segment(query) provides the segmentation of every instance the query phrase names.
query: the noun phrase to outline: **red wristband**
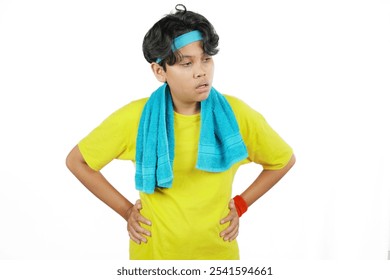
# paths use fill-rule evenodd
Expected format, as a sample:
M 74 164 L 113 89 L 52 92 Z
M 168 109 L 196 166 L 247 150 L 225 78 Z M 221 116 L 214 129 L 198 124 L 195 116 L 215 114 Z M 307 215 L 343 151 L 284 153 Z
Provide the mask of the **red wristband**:
M 233 199 L 235 204 L 236 210 L 240 218 L 246 211 L 247 211 L 248 207 L 247 203 L 245 201 L 240 195 L 236 195 Z

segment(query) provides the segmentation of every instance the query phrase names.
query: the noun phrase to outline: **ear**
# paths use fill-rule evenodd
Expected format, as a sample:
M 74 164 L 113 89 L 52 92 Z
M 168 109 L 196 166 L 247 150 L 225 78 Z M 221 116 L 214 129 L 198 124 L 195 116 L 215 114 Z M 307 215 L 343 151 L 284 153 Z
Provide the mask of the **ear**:
M 161 65 L 158 64 L 154 62 L 150 64 L 152 65 L 151 66 L 154 76 L 155 74 L 156 79 L 161 82 L 164 83 L 166 82 L 166 73 Z

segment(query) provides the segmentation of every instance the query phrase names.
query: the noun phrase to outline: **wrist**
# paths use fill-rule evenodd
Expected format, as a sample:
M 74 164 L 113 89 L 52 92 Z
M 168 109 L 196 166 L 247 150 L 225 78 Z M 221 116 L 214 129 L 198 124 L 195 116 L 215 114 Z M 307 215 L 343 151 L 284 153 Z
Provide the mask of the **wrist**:
M 127 221 L 129 220 L 132 210 L 132 209 L 134 206 L 135 205 L 131 205 L 126 211 L 124 214 L 123 218 Z
M 247 211 L 248 207 L 247 203 L 245 201 L 240 195 L 236 195 L 233 199 L 234 201 L 235 207 L 239 217 L 240 217 Z

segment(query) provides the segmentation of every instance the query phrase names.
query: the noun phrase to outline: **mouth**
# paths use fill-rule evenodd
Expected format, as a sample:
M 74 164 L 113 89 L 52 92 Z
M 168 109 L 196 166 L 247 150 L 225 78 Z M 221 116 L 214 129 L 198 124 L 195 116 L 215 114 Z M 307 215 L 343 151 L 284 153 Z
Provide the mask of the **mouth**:
M 209 88 L 209 83 L 207 82 L 203 82 L 199 83 L 196 87 L 197 90 L 204 90 Z

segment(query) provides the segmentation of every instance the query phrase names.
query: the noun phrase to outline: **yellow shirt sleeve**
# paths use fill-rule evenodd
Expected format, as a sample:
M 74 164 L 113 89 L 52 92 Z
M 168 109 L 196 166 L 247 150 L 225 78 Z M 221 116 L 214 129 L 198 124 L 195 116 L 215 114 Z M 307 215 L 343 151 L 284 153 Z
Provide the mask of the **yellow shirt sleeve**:
M 235 97 L 225 95 L 235 114 L 240 130 L 248 151 L 248 160 L 262 165 L 265 170 L 277 170 L 283 168 L 289 161 L 293 153 L 292 148 L 275 132 L 262 115 L 242 101 Z
M 138 129 L 139 120 L 144 106 L 146 102 L 147 98 L 129 103 L 112 114 L 107 118 L 97 127 L 77 144 L 84 159 L 91 168 L 97 171 L 102 169 L 103 167 L 114 159 L 120 159 L 135 160 L 135 152 L 136 140 Z

